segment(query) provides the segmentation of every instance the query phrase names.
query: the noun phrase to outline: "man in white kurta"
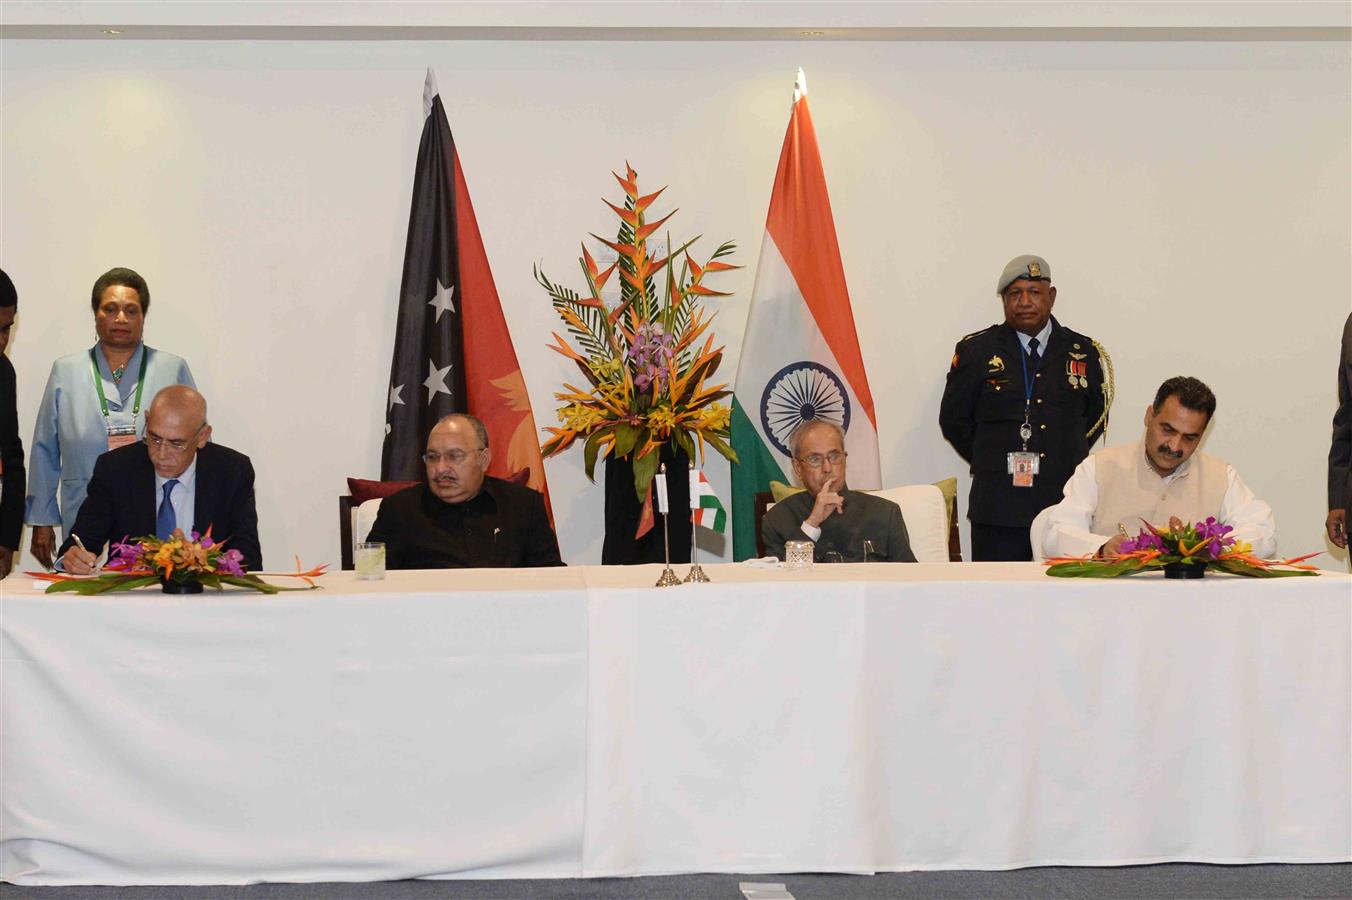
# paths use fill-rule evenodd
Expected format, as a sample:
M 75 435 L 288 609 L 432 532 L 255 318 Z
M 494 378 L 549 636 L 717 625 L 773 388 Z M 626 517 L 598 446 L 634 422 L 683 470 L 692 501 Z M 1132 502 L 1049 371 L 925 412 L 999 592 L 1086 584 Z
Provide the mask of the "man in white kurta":
M 1215 395 L 1198 379 L 1178 376 L 1165 381 L 1145 415 L 1145 435 L 1142 441 L 1101 451 L 1083 460 L 1065 486 L 1063 500 L 1047 512 L 1040 535 L 1043 556 L 1115 556 L 1127 534 L 1134 536 L 1142 527 L 1142 519 L 1164 528 L 1172 516 L 1191 524 L 1212 517 L 1233 527 L 1235 540 L 1250 543 L 1256 556 L 1269 557 L 1276 552 L 1275 524 L 1270 506 L 1256 497 L 1227 462 L 1195 451 L 1215 410 Z

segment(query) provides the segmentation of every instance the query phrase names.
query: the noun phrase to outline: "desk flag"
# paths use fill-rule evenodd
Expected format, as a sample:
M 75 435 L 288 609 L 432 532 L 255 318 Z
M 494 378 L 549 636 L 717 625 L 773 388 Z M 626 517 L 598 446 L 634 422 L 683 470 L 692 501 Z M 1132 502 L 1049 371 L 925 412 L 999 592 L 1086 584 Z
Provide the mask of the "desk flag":
M 722 534 L 726 527 L 726 513 L 723 505 L 701 469 L 691 468 L 690 473 L 690 503 L 692 511 L 692 521 L 696 526 L 707 528 Z
M 755 493 L 768 491 L 771 479 L 787 483 L 790 466 L 789 436 L 800 423 L 815 418 L 837 422 L 846 432 L 850 488 L 876 488 L 881 484 L 874 405 L 861 355 L 834 227 L 823 169 L 807 100 L 805 76 L 799 69 L 791 115 L 774 182 L 735 385 L 731 423 L 732 445 L 741 463 L 732 467 L 734 555 L 738 561 L 757 555 L 754 516 Z
M 418 151 L 389 386 L 381 475 L 383 480 L 423 480 L 425 471 L 420 459 L 428 431 L 437 420 L 452 412 L 469 412 L 485 422 L 492 452 L 489 475 L 520 481 L 549 497 L 531 406 L 480 235 L 462 168 L 432 70 L 428 69 L 423 94 L 424 122 Z M 467 351 L 463 336 L 473 335 Z

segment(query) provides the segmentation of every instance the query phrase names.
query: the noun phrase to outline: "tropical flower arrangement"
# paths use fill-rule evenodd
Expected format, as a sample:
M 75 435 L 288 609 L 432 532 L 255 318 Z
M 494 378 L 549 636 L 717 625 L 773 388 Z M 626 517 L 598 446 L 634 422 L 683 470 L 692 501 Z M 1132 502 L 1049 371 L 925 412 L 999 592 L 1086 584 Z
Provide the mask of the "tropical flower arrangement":
M 572 345 L 557 333 L 550 348 L 575 362 L 587 384 L 581 387 L 567 383 L 555 396 L 562 404 L 557 412 L 562 427 L 544 429 L 552 435 L 540 448 L 545 457 L 556 455 L 582 439 L 586 474 L 594 481 L 597 458 L 632 458 L 636 496 L 642 501 L 657 470 L 661 445 L 672 443 L 702 464 L 705 443 L 734 463 L 737 457 L 729 444 L 731 409 L 721 401 L 731 394 L 726 384 L 706 385 L 722 361 L 723 347 L 713 348 L 713 334 L 706 334 L 714 316 L 705 314 L 701 298 L 729 296 L 704 285 L 706 276 L 740 267 L 722 261 L 736 250 L 732 241 L 721 244 L 703 266 L 688 252 L 698 236 L 671 250 L 659 260 L 648 251 L 649 239 L 676 211 L 649 222 L 648 209 L 666 188 L 641 196 L 636 172 L 627 163 L 625 176 L 614 175 L 626 194 L 623 207 L 604 201 L 621 221 L 615 241 L 590 236 L 617 254 L 616 262 L 602 271 L 584 243 L 579 261 L 587 286 L 583 294 L 550 280 L 537 265 L 534 276 L 549 294 L 572 339 Z M 601 297 L 605 284 L 618 272 L 621 291 L 617 302 L 609 303 Z
M 1167 529 L 1160 529 L 1143 520 L 1144 527 L 1135 538 L 1128 538 L 1122 545 L 1117 555 L 1104 558 L 1080 557 L 1060 557 L 1047 560 L 1047 574 L 1062 577 L 1114 577 L 1176 565 L 1197 567 L 1251 577 L 1273 577 L 1317 575 L 1316 567 L 1301 564 L 1318 553 L 1285 560 L 1265 560 L 1253 555 L 1251 545 L 1235 539 L 1232 526 L 1219 522 L 1214 516 L 1192 525 L 1172 516 Z
M 302 573 L 297 559 L 297 573 L 267 573 L 299 578 L 309 584 L 307 588 L 286 588 L 266 583 L 258 575 L 245 572 L 241 551 L 224 548 L 224 542 L 214 542 L 209 529 L 205 535 L 194 531 L 188 535 L 176 528 L 168 539 L 146 536 L 113 544 L 102 574 L 88 578 L 59 574 L 34 573 L 37 577 L 53 582 L 46 589 L 47 593 L 67 591 L 87 595 L 132 590 L 159 583 L 183 586 L 193 582 L 220 590 L 227 584 L 250 589 L 267 594 L 293 590 L 309 590 L 317 588 L 313 579 L 324 574 L 325 564 Z

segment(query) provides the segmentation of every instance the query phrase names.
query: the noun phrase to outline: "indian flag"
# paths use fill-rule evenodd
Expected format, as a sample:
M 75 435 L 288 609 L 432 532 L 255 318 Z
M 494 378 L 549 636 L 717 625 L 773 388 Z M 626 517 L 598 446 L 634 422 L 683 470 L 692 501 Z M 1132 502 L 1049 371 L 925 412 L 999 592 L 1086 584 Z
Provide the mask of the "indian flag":
M 726 513 L 723 505 L 701 469 L 691 468 L 690 473 L 690 503 L 692 511 L 691 519 L 695 526 L 707 528 L 722 534 L 726 527 Z
M 742 560 L 756 555 L 754 496 L 769 489 L 770 480 L 789 481 L 790 466 L 789 436 L 799 424 L 812 419 L 830 420 L 845 428 L 851 488 L 878 488 L 881 483 L 874 404 L 864 368 L 835 233 L 823 169 L 807 101 L 805 77 L 800 68 L 795 86 L 793 107 L 775 178 L 735 384 L 732 414 L 732 443 L 741 463 L 732 467 L 735 559 Z

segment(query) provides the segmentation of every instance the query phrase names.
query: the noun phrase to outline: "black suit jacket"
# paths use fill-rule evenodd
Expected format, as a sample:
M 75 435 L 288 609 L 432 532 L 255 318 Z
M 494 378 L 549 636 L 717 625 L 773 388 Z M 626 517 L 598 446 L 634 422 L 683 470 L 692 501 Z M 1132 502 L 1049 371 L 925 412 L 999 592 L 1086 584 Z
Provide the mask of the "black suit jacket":
M 155 533 L 157 508 L 154 468 L 146 445 L 140 442 L 107 452 L 97 459 L 88 487 L 88 494 L 78 513 L 72 531 L 80 537 L 87 550 L 98 554 L 108 543 Z M 246 570 L 262 569 L 254 489 L 254 472 L 248 456 L 218 444 L 209 443 L 197 451 L 193 529 L 204 534 L 210 526 L 213 539 L 243 553 Z M 57 555 L 62 556 L 74 542 L 68 534 Z
M 367 541 L 385 543 L 387 569 L 471 568 L 561 566 L 562 562 L 555 533 L 548 519 L 541 493 L 492 477 L 486 477 L 481 492 L 470 500 L 455 505 L 437 498 L 424 483 L 384 498 Z
M 15 550 L 19 550 L 26 491 L 26 476 L 22 442 L 18 431 L 16 397 L 16 379 L 15 372 L 8 358 L 0 354 L 0 458 L 3 464 L 3 487 L 0 491 L 0 546 Z
M 1037 372 L 1032 374 L 1033 390 L 1030 421 L 1033 431 L 1027 450 L 1038 453 L 1040 469 L 1032 487 L 1015 487 L 1007 470 L 1007 453 L 1023 449 L 1018 429 L 1024 418 L 1023 352 L 1015 329 L 1003 323 L 963 338 L 957 345 L 941 402 L 940 423 L 942 432 L 970 467 L 972 478 L 968 516 L 973 523 L 1011 527 L 1028 526 L 1041 510 L 1062 500 L 1064 485 L 1106 426 L 1103 363 L 1091 338 L 1061 326 L 1053 316 L 1051 332 Z

